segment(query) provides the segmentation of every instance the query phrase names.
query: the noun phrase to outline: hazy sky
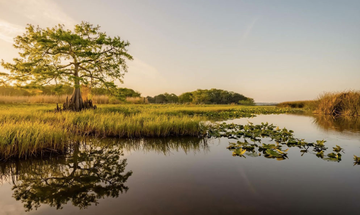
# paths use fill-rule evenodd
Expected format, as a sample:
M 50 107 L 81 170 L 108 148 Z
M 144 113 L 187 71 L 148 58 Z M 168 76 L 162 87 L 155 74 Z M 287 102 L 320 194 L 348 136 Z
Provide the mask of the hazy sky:
M 101 30 L 112 36 L 117 35 L 131 43 L 129 50 L 136 60 L 129 62 L 129 72 L 125 76 L 123 87 L 129 87 L 141 92 L 143 96 L 154 95 L 165 92 L 178 94 L 199 89 L 218 88 L 238 92 L 253 98 L 258 102 L 274 102 L 313 99 L 323 92 L 349 90 L 360 90 L 360 0 L 147 0 L 38 0 L 0 0 L 0 59 L 8 61 L 17 56 L 17 50 L 12 47 L 13 37 L 23 32 L 27 23 L 49 28 L 61 22 L 69 28 L 83 21 L 101 25 Z

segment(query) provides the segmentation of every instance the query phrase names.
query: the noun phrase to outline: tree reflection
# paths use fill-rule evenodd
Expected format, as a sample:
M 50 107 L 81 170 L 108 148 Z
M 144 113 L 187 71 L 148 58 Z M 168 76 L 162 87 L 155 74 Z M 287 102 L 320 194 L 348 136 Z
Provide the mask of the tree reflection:
M 27 211 L 39 208 L 41 204 L 47 204 L 60 210 L 64 204 L 71 201 L 73 205 L 82 209 L 87 207 L 93 204 L 97 205 L 100 198 L 107 197 L 118 197 L 120 193 L 126 192 L 129 188 L 124 185 L 128 178 L 132 175 L 132 171 L 124 172 L 127 165 L 127 159 L 121 159 L 122 152 L 119 148 L 112 146 L 102 146 L 92 143 L 88 145 L 77 143 L 71 146 L 72 152 L 64 156 L 45 160 L 33 160 L 9 164 L 6 166 L 2 165 L 3 178 L 6 174 L 13 184 L 13 197 L 17 200 L 22 201 Z
M 115 139 L 101 140 L 104 141 L 108 141 L 116 144 L 123 149 L 127 151 L 137 151 L 139 150 L 148 152 L 153 151 L 167 155 L 171 154 L 172 151 L 182 151 L 186 153 L 195 152 L 193 153 L 200 152 L 209 152 L 209 147 L 206 139 L 193 137 L 183 137 L 181 138 L 157 138 L 135 139 L 129 139 L 113 140 Z

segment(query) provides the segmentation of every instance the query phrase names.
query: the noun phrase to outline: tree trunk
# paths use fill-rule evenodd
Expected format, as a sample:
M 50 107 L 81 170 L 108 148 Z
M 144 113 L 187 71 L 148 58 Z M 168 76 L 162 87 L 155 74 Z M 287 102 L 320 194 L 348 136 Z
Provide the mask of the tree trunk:
M 95 109 L 98 107 L 95 105 L 93 105 L 92 100 L 89 100 L 87 99 L 84 101 L 81 96 L 80 88 L 75 88 L 70 100 L 67 97 L 62 109 L 57 105 L 56 111 L 60 111 L 67 110 L 74 111 L 78 112 L 85 109 Z
M 84 102 L 81 95 L 80 87 L 80 83 L 79 80 L 80 79 L 75 79 L 75 87 L 72 95 L 70 99 L 66 98 L 66 102 L 63 105 L 63 109 L 59 108 L 57 104 L 57 106 L 56 111 L 69 110 L 78 112 L 84 109 L 95 109 L 97 108 L 96 105 L 93 105 L 91 100 L 87 100 L 87 98 Z M 78 68 L 76 64 L 75 67 L 75 76 L 78 78 Z
M 70 99 L 69 105 L 70 104 L 72 106 L 72 110 L 75 111 L 82 111 L 80 110 L 84 109 L 83 102 L 83 100 L 81 96 L 80 88 L 75 88 L 73 93 Z

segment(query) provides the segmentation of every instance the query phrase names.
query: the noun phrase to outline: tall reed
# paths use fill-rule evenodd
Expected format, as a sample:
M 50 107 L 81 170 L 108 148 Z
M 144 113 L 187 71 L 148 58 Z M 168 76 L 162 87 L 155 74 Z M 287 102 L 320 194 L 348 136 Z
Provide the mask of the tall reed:
M 326 93 L 320 96 L 318 100 L 318 104 L 316 109 L 315 110 L 316 113 L 321 114 L 337 116 L 341 115 L 344 116 L 359 116 L 360 114 L 360 91 L 346 91 L 348 92 L 330 93 Z
M 199 136 L 205 135 L 206 127 L 203 122 L 213 119 L 225 119 L 237 117 L 247 117 L 261 113 L 265 114 L 282 113 L 291 111 L 292 109 L 271 107 L 251 107 L 224 105 L 142 105 L 100 105 L 98 109 L 79 112 L 72 112 L 66 111 L 54 113 L 54 104 L 2 104 L 0 107 L 0 159 L 14 156 L 23 157 L 39 154 L 44 150 L 61 150 L 76 137 L 90 136 L 123 138 L 154 137 Z

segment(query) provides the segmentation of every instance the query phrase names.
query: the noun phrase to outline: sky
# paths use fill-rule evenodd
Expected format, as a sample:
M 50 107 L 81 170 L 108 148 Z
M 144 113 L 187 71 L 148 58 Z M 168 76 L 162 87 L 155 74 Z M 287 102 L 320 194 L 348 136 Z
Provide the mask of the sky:
M 316 99 L 320 94 L 347 90 L 360 90 L 360 0 L 135 0 L 0 0 L 0 58 L 9 61 L 18 56 L 18 51 L 12 45 L 14 37 L 24 32 L 27 24 L 38 25 L 43 28 L 52 27 L 60 23 L 71 29 L 83 20 L 101 26 L 101 30 L 112 36 L 118 36 L 130 42 L 129 53 L 134 57 L 133 61 L 128 62 L 129 70 L 124 79 L 124 84 L 119 83 L 119 87 L 128 87 L 140 92 L 144 96 L 153 96 L 165 92 L 179 94 L 190 91 L 215 88 L 237 92 L 252 98 L 257 102 L 277 102 Z M 6 71 L 0 66 L 0 72 Z

